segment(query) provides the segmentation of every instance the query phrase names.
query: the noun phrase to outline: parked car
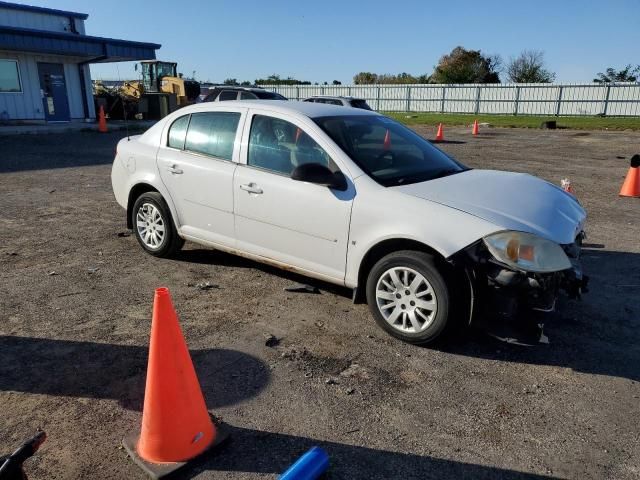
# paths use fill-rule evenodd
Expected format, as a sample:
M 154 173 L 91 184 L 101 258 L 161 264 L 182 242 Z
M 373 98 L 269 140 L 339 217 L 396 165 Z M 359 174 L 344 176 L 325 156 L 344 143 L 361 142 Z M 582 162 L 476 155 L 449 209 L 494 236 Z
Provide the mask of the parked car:
M 255 87 L 227 86 L 219 86 L 210 90 L 207 96 L 201 101 L 208 102 L 240 100 L 287 100 L 287 98 L 277 93 L 266 90 L 261 88 Z
M 502 296 L 519 301 L 524 307 L 550 311 L 561 288 L 576 296 L 585 283 L 579 264 L 580 244 L 586 213 L 577 200 L 559 187 L 526 174 L 468 168 L 402 124 L 372 111 L 305 102 L 246 101 L 196 104 L 170 114 L 141 135 L 119 141 L 112 171 L 112 185 L 117 202 L 126 210 L 126 220 L 144 251 L 159 258 L 173 255 L 189 240 L 353 289 L 354 301 L 366 300 L 377 323 L 390 334 L 410 343 L 427 343 L 439 337 L 459 317 L 469 320 L 479 301 Z
M 348 96 L 315 96 L 302 100 L 305 102 L 320 103 L 358 108 L 368 110 L 372 110 L 370 106 L 367 103 L 365 99 Z

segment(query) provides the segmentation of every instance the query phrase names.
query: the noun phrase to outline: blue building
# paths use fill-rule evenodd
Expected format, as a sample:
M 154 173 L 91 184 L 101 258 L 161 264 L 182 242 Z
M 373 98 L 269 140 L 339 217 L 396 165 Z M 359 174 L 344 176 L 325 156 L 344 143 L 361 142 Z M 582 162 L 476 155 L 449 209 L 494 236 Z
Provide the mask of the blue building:
M 26 121 L 59 122 L 94 120 L 96 116 L 93 99 L 89 65 L 95 63 L 145 60 L 155 59 L 155 51 L 160 48 L 159 44 L 147 43 L 91 36 L 86 34 L 84 24 L 88 14 L 15 4 L 0 1 L 0 121 Z

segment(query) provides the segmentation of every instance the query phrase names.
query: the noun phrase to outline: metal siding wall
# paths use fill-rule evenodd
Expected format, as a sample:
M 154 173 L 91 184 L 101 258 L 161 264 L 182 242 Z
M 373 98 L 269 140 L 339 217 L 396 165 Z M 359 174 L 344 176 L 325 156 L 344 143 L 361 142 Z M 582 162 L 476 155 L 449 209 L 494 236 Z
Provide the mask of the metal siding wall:
M 94 101 L 93 96 L 93 87 L 91 77 L 90 69 L 89 65 L 85 64 L 82 68 L 84 69 L 85 87 L 85 91 L 87 96 L 88 110 L 88 117 L 92 119 L 96 119 L 96 114 Z
M 67 92 L 71 119 L 84 119 L 85 116 L 82 101 L 82 93 L 80 82 L 78 67 L 77 63 L 64 63 L 64 68 Z
M 32 58 L 28 58 L 28 56 L 11 52 L 0 52 L 0 58 L 18 60 L 22 89 L 22 93 L 0 93 L 0 113 L 6 110 L 11 120 L 18 119 L 44 119 L 44 115 L 40 93 L 40 88 L 36 65 Z
M 404 85 L 343 85 L 339 86 L 325 85 L 276 86 L 270 85 L 263 87 L 277 92 L 292 100 L 305 98 L 315 95 L 349 95 L 367 100 L 370 106 L 376 110 L 391 111 L 431 112 L 481 114 L 568 116 L 585 116 L 605 114 L 609 116 L 640 116 L 640 83 L 632 84 L 604 85 L 600 84 L 490 84 L 440 85 L 436 84 Z M 610 93 L 607 102 L 607 89 Z
M 43 106 L 41 98 L 37 62 L 53 63 L 63 63 L 70 111 L 72 120 L 85 119 L 82 101 L 82 94 L 80 86 L 78 67 L 76 62 L 81 59 L 74 58 L 36 55 L 21 53 L 0 51 L 0 58 L 18 60 L 23 93 L 0 93 L 0 113 L 5 111 L 9 114 L 10 120 L 44 120 Z M 89 72 L 86 68 L 87 93 L 89 97 L 89 113 L 95 117 L 93 106 L 91 83 Z
M 69 26 L 69 21 L 67 17 L 42 13 L 16 10 L 4 8 L 0 8 L 0 25 L 51 31 L 62 32 L 69 31 L 64 28 Z M 77 28 L 81 34 L 84 30 L 84 22 L 79 19 L 75 19 Z

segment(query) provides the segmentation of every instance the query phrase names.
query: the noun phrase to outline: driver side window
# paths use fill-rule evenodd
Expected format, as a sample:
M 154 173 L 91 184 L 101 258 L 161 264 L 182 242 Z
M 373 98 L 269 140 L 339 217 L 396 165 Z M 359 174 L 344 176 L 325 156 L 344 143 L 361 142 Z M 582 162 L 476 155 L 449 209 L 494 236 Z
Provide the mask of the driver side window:
M 319 163 L 336 172 L 338 168 L 328 154 L 306 133 L 302 129 L 291 123 L 277 118 L 261 115 L 254 115 L 249 138 L 248 165 L 268 170 L 283 175 L 290 176 L 293 170 L 300 165 L 308 163 Z

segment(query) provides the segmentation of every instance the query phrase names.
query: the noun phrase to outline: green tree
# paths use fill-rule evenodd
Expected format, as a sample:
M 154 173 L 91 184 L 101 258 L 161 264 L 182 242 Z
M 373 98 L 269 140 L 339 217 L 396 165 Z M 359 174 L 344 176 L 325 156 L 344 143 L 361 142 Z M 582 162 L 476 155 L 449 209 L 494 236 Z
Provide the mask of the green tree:
M 449 83 L 453 84 L 466 83 L 500 83 L 499 75 L 501 66 L 501 60 L 499 56 L 495 55 L 492 56 L 484 55 L 478 50 L 467 50 L 459 45 L 448 54 L 441 57 L 430 78 L 430 83 Z
M 354 84 L 373 84 L 377 83 L 378 75 L 370 72 L 360 72 L 353 77 Z
M 298 80 L 291 77 L 287 77 L 286 79 L 282 79 L 279 75 L 275 74 L 269 76 L 265 79 L 256 79 L 254 84 L 261 85 L 307 85 L 312 82 Z
M 341 82 L 337 80 L 333 80 L 332 83 L 332 85 L 342 85 L 342 83 Z
M 424 75 L 416 76 L 405 72 L 398 74 L 377 74 L 369 72 L 360 72 L 354 76 L 354 83 L 359 84 L 410 84 L 429 83 L 429 76 L 425 74 Z
M 606 68 L 605 73 L 599 72 L 596 77 L 592 80 L 597 83 L 626 82 L 634 82 L 638 81 L 638 75 L 640 75 L 640 64 L 634 68 L 629 64 L 620 70 L 616 70 L 613 68 Z
M 226 85 L 238 85 L 238 82 L 236 78 L 228 78 L 224 80 L 223 84 Z
M 555 74 L 545 68 L 544 59 L 544 52 L 535 50 L 525 50 L 517 57 L 511 58 L 506 68 L 507 77 L 510 82 L 519 83 L 549 83 L 555 81 Z

